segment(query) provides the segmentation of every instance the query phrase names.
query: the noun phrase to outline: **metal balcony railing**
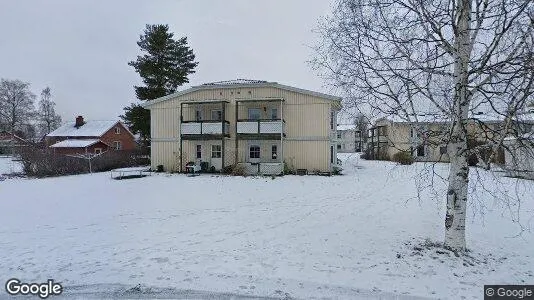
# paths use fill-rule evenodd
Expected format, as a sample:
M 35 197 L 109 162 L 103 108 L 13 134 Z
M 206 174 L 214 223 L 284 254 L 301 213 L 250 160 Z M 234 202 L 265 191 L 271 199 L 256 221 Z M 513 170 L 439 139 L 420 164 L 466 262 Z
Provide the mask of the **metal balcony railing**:
M 240 134 L 283 134 L 285 129 L 285 121 L 280 119 L 262 119 L 258 120 L 242 119 L 243 120 L 238 120 L 237 125 L 237 133 Z
M 181 134 L 184 135 L 229 135 L 229 121 L 211 120 L 205 120 L 203 121 L 185 121 L 181 122 Z

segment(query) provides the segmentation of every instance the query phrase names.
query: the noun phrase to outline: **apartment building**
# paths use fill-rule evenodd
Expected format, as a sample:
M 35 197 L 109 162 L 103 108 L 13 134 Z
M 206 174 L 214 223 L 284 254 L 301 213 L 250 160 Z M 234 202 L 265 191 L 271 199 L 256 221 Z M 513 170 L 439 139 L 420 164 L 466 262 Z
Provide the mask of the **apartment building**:
M 151 111 L 151 159 L 153 167 L 163 165 L 166 171 L 185 171 L 186 164 L 200 165 L 203 171 L 221 171 L 225 166 L 242 165 L 248 174 L 282 174 L 285 166 L 293 170 L 304 169 L 310 172 L 332 172 L 337 163 L 336 128 L 337 113 L 341 107 L 341 98 L 325 94 L 266 81 L 237 79 L 233 80 L 202 84 L 146 103 L 144 107 Z

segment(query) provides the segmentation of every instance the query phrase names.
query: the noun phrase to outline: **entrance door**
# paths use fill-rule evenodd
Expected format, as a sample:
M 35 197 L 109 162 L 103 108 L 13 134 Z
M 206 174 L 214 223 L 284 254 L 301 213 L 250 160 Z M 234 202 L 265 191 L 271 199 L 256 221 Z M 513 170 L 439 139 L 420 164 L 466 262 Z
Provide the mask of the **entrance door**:
M 211 167 L 212 165 L 215 169 L 216 170 L 221 170 L 222 168 L 222 149 L 221 144 L 212 144 L 211 147 Z

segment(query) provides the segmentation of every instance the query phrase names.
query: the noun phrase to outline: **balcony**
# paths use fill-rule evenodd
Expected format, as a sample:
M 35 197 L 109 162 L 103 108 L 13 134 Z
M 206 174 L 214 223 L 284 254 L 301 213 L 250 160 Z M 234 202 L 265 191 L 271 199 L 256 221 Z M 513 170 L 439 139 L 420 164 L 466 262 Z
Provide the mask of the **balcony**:
M 181 123 L 181 137 L 184 139 L 218 139 L 224 137 L 229 137 L 229 121 L 211 120 L 205 120 L 203 121 L 185 121 Z
M 243 119 L 237 121 L 237 133 L 241 138 L 245 137 L 256 138 L 266 138 L 278 139 L 282 136 L 285 136 L 285 121 L 280 119 L 268 119 L 259 120 Z

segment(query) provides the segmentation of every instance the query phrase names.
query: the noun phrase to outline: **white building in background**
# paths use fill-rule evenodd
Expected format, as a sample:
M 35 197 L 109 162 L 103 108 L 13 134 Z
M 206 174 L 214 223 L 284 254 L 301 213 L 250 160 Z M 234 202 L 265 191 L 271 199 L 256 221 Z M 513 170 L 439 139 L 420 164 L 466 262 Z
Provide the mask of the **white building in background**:
M 505 168 L 510 176 L 534 179 L 534 131 L 524 135 L 519 139 L 514 137 L 506 138 L 504 142 L 506 146 L 505 155 Z
M 361 131 L 357 130 L 355 124 L 337 124 L 337 151 L 341 153 L 362 152 L 362 140 Z

